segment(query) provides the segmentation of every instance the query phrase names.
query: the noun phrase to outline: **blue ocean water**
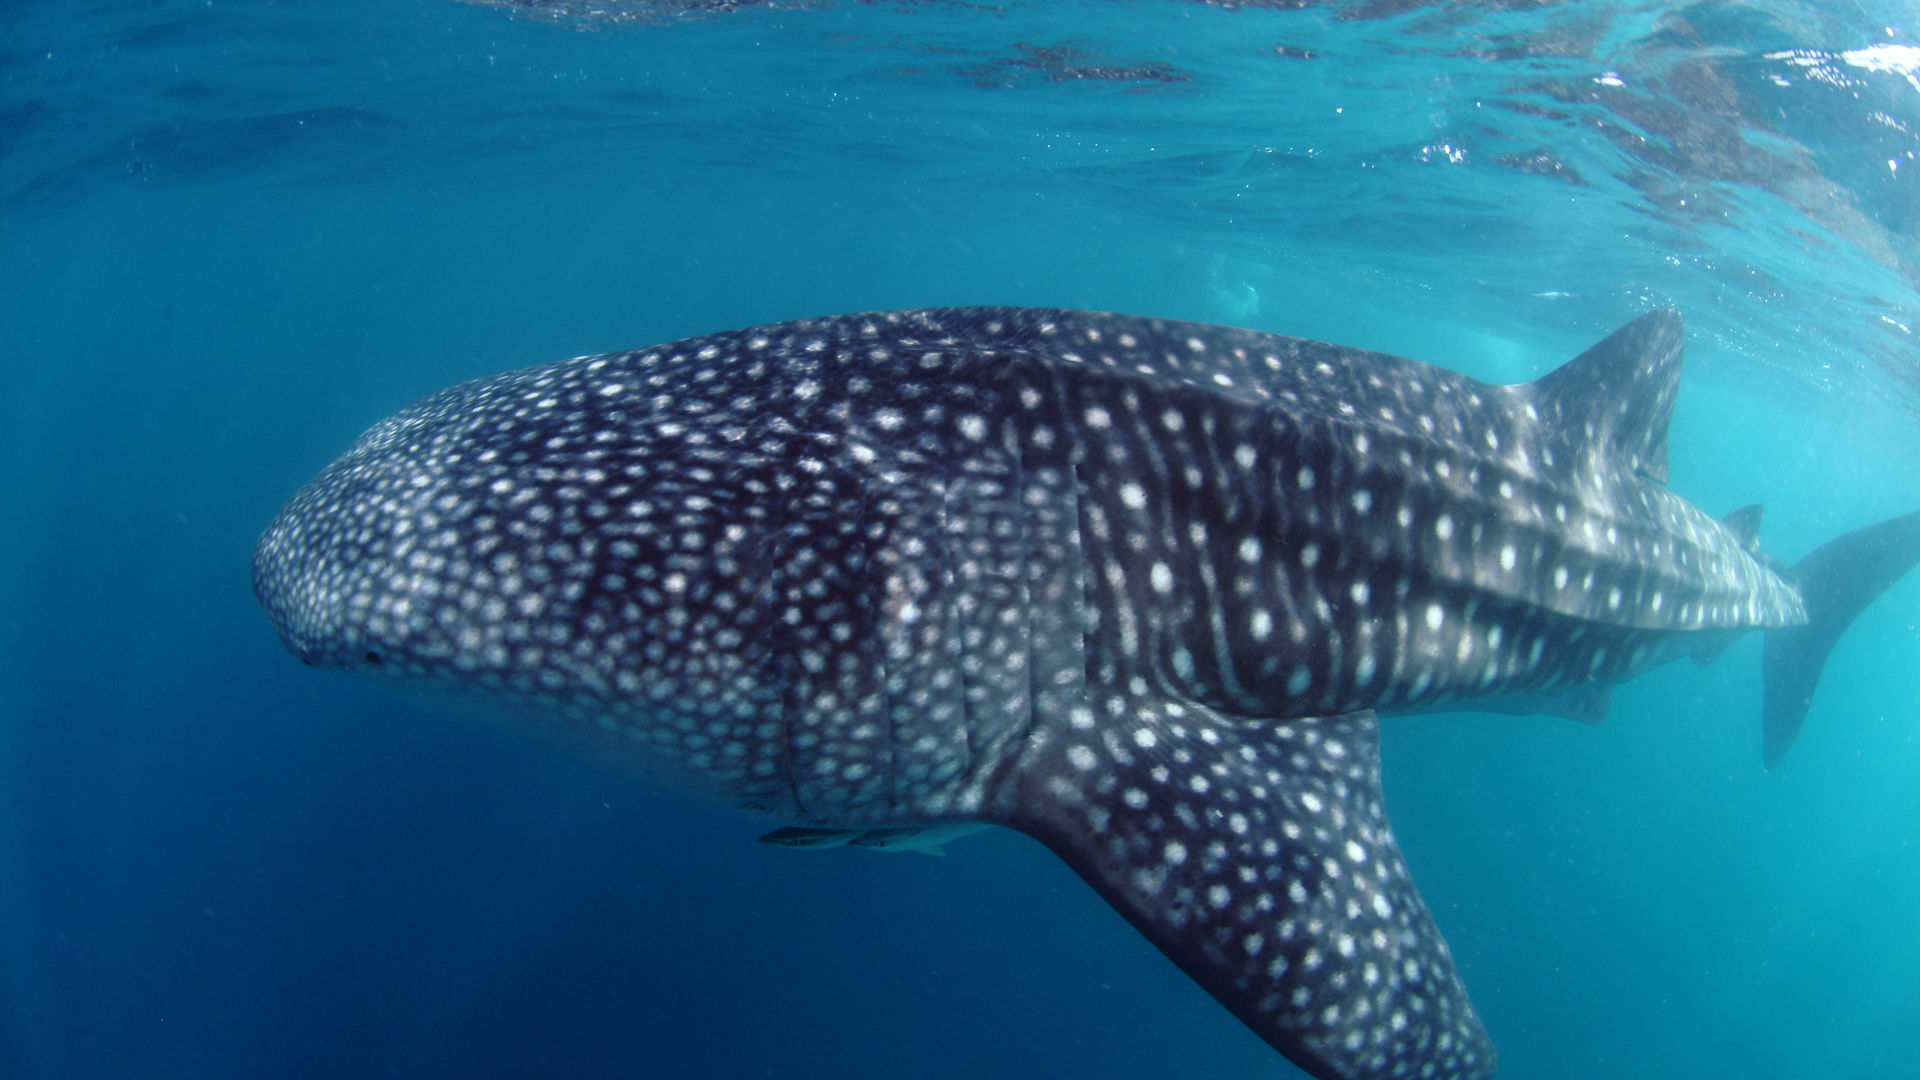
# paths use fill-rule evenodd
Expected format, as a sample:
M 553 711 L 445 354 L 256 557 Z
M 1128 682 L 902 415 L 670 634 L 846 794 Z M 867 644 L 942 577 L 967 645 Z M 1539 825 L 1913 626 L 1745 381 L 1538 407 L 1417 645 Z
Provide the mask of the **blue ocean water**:
M 1690 323 L 1688 369 L 1672 433 L 1672 487 L 1714 513 L 1764 501 L 1767 550 L 1789 562 L 1838 532 L 1920 507 L 1920 32 L 1909 4 L 999 3 L 662 4 L 108 0 L 10 4 L 0 34 L 0 852 L 0 1077 L 1167 1077 L 1296 1075 L 1036 845 L 1006 833 L 960 841 L 945 859 L 765 848 L 755 823 L 665 798 L 518 740 L 399 704 L 285 656 L 249 594 L 250 545 L 280 503 L 370 422 L 441 385 L 510 367 L 802 315 L 931 304 L 1053 304 L 1226 322 L 1405 354 L 1504 382 L 1538 375 L 1650 306 L 1676 306 Z M 1781 771 L 1759 766 L 1758 641 L 1739 642 L 1709 669 L 1677 664 L 1621 688 L 1607 725 L 1485 715 L 1406 718 L 1386 728 L 1386 791 L 1400 841 L 1512 1077 L 1920 1077 L 1920 580 L 1905 580 L 1865 615 L 1835 653 L 1805 732 Z

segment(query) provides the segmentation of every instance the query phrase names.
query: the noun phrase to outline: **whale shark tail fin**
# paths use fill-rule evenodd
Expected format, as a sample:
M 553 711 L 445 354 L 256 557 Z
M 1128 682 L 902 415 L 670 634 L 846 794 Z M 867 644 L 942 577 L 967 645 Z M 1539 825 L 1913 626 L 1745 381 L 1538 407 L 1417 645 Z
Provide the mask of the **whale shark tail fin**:
M 1798 586 L 1809 614 L 1807 623 L 1766 631 L 1763 656 L 1763 748 L 1766 767 L 1771 770 L 1780 764 L 1802 726 L 1824 665 L 1839 636 L 1872 601 L 1920 562 L 1920 513 L 1913 513 L 1850 532 L 1821 546 L 1788 570 L 1787 575 Z

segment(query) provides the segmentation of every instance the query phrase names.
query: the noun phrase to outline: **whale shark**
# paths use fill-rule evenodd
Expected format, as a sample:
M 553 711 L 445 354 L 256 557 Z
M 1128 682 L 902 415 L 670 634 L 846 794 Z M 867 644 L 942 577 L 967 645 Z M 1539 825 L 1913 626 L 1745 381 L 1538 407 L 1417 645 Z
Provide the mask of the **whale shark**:
M 1713 518 L 1666 488 L 1666 441 L 1684 350 L 1679 316 L 1650 311 L 1543 378 L 1503 387 L 1408 359 L 1242 329 L 1047 308 L 959 308 L 859 314 L 770 325 L 500 374 L 449 388 L 380 421 L 292 498 L 257 542 L 252 585 L 283 642 L 306 665 L 353 672 L 545 736 L 639 778 L 763 815 L 773 844 L 930 848 L 977 825 L 1018 829 L 1051 849 L 1211 995 L 1301 1069 L 1318 1078 L 1487 1077 L 1497 1054 L 1397 846 L 1381 797 L 1379 717 L 1484 709 L 1603 720 L 1610 687 L 1680 656 L 1707 660 L 1744 633 L 1764 633 L 1763 763 L 1776 766 L 1802 725 L 1828 651 L 1855 615 L 1920 559 L 1920 513 L 1867 526 L 1786 567 L 1761 552 L 1757 507 Z

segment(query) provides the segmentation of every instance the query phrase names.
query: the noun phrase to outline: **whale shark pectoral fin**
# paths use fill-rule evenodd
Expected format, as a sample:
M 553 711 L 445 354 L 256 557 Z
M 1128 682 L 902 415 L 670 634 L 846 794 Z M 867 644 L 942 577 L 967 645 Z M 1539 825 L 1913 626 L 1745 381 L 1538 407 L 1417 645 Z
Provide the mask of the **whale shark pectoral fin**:
M 1222 716 L 1187 705 L 1140 709 L 1132 731 L 1053 732 L 1024 769 L 1006 822 L 1048 845 L 1200 985 L 1289 1059 L 1316 1077 L 1352 1080 L 1393 1075 L 1471 1078 L 1492 1074 L 1496 1054 L 1467 997 L 1446 945 L 1410 877 L 1388 825 L 1379 787 L 1377 720 L 1371 711 L 1281 722 Z

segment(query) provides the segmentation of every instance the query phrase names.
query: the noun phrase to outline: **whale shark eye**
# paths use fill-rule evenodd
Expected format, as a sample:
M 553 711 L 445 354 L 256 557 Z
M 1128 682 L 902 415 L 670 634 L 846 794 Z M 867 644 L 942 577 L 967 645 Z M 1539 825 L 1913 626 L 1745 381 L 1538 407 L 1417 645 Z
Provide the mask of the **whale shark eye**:
M 377 652 L 371 651 L 367 651 L 363 657 L 364 661 L 369 665 L 375 667 L 381 666 L 382 661 L 380 656 Z

